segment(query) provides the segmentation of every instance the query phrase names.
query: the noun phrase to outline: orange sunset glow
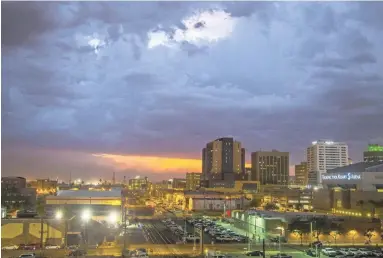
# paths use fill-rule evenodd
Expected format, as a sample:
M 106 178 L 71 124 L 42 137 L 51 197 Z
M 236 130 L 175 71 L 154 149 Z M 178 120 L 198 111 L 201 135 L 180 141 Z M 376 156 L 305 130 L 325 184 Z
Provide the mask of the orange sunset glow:
M 143 156 L 128 156 L 124 155 L 102 154 L 93 154 L 93 156 L 100 157 L 108 161 L 112 161 L 117 168 L 124 169 L 134 169 L 146 171 L 160 172 L 178 172 L 182 173 L 189 172 L 201 172 L 202 167 L 202 163 L 200 159 L 175 158 L 167 157 Z M 246 168 L 250 166 L 250 164 L 246 164 Z

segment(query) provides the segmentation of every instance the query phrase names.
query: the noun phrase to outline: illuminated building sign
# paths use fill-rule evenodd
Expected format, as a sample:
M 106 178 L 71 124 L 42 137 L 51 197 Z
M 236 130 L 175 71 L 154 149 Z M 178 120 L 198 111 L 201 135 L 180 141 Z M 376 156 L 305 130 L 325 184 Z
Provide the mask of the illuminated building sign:
M 333 173 L 335 174 L 326 174 L 322 175 L 322 180 L 356 180 L 360 180 L 362 179 L 360 174 L 350 173 L 343 174 L 339 174 Z

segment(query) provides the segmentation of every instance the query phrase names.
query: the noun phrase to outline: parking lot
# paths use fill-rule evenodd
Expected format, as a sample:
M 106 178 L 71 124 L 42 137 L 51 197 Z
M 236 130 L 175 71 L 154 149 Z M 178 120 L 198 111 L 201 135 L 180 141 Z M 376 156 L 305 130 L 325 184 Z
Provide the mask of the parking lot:
M 211 218 L 203 217 L 205 218 L 189 218 L 185 220 L 173 220 L 169 218 L 162 221 L 167 228 L 176 236 L 178 240 L 177 242 L 194 242 L 199 243 L 200 239 L 201 230 L 203 230 L 204 239 L 204 243 L 245 243 L 249 240 L 247 237 L 235 232 L 234 231 L 223 226 L 218 224 L 216 220 Z
M 383 253 L 381 248 L 379 247 L 366 246 L 362 247 L 325 247 L 319 248 L 320 246 L 314 248 L 308 249 L 305 252 L 307 255 L 315 257 L 317 252 L 319 256 L 320 255 L 323 255 L 328 257 L 345 258 L 352 258 L 375 257 L 383 257 Z

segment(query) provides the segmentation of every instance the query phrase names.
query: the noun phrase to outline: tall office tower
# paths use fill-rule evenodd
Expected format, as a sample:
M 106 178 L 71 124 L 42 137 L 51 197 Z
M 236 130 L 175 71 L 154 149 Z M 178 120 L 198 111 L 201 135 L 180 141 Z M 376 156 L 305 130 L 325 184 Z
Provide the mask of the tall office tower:
M 246 170 L 245 166 L 246 162 L 245 157 L 245 150 L 243 147 L 241 150 L 241 161 L 242 169 L 241 167 L 242 172 L 241 173 L 242 175 L 237 179 L 242 180 L 243 180 L 247 181 L 248 179 L 246 174 Z
M 374 144 L 369 144 L 368 147 L 367 151 L 363 152 L 364 162 L 376 162 L 383 161 L 383 147 L 382 145 Z
M 306 186 L 308 183 L 308 175 L 307 162 L 301 162 L 300 164 L 296 165 L 295 166 L 295 182 L 297 185 Z
M 317 141 L 313 141 L 311 146 L 307 148 L 307 158 L 308 180 L 308 185 L 320 185 L 322 181 L 322 175 L 331 169 L 348 165 L 348 147 L 346 143 L 329 141 L 327 140 L 321 140 Z
M 201 184 L 201 173 L 197 173 L 191 172 L 193 173 L 186 173 L 186 190 L 195 190 L 200 188 Z
M 203 148 L 202 151 L 202 175 L 201 179 L 203 180 L 207 180 L 208 179 L 207 176 L 208 175 L 207 170 L 207 161 L 206 148 Z
M 235 179 L 244 175 L 245 171 L 244 170 L 245 150 L 241 147 L 241 143 L 232 138 L 226 137 L 224 138 L 220 138 L 208 143 L 202 152 L 202 168 L 203 178 L 206 180 L 222 180 L 230 178 Z
M 258 181 L 262 184 L 288 185 L 289 179 L 289 152 L 280 152 L 276 150 L 270 151 L 260 151 L 251 153 L 252 173 L 252 180 Z

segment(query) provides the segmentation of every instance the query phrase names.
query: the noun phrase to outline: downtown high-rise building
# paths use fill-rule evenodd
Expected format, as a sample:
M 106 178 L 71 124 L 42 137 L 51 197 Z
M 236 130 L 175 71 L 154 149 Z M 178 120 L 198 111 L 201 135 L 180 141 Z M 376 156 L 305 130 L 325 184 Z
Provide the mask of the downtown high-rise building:
M 271 151 L 259 151 L 251 153 L 252 176 L 252 180 L 258 181 L 263 185 L 267 184 L 282 185 L 288 185 L 289 181 L 289 152 L 282 152 L 275 150 Z
M 308 185 L 320 185 L 322 182 L 322 175 L 326 173 L 328 170 L 333 169 L 339 167 L 347 166 L 349 161 L 348 150 L 348 144 L 341 142 L 335 142 L 327 140 L 320 140 L 312 142 L 312 145 L 307 148 L 307 159 L 308 181 Z
M 224 138 L 220 138 L 208 143 L 202 151 L 202 174 L 203 180 L 240 180 L 244 178 L 245 174 L 245 149 L 242 147 L 240 142 L 236 141 L 230 137 L 226 137 Z
M 201 173 L 197 173 L 191 172 L 193 173 L 186 173 L 186 190 L 196 190 L 200 188 L 201 184 Z
M 307 162 L 302 162 L 299 164 L 295 165 L 295 184 L 303 186 L 306 186 L 308 183 L 308 175 Z
M 363 156 L 364 162 L 383 162 L 383 145 L 373 144 L 369 144 L 368 147 L 367 151 L 365 151 L 363 152 Z

